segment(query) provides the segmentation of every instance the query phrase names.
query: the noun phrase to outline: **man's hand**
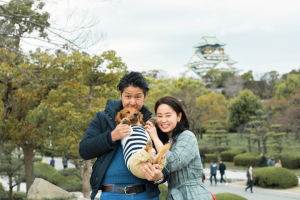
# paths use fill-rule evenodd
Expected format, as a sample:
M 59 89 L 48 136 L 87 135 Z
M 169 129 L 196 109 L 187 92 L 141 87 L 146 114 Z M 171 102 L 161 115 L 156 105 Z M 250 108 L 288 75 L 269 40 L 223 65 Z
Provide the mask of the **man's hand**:
M 142 163 L 141 167 L 140 165 L 140 170 L 143 175 L 145 176 L 148 181 L 157 181 L 162 179 L 163 177 L 164 179 L 164 174 L 162 172 L 162 168 L 157 164 L 152 165 L 150 162 L 145 162 L 147 163 Z
M 131 134 L 130 128 L 128 124 L 121 124 L 117 125 L 115 129 L 113 129 L 115 130 L 111 132 L 111 136 L 113 142 L 114 141 L 120 140 L 126 136 Z
M 209 175 L 212 176 L 212 174 Z

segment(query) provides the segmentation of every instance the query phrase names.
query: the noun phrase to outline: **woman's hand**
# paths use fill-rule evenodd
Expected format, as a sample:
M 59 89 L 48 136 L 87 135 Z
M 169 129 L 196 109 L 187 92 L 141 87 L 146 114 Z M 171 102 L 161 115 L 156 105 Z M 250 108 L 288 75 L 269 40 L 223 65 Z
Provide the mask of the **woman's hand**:
M 144 127 L 145 129 L 149 134 L 152 140 L 154 140 L 158 139 L 157 131 L 155 126 L 154 126 L 152 122 L 148 121 L 147 120 L 145 127 Z
M 163 177 L 164 179 L 164 174 L 162 172 L 162 168 L 157 164 L 152 165 L 150 162 L 145 162 L 147 163 L 142 163 L 141 167 L 140 165 L 140 170 L 143 175 L 145 176 L 148 181 L 157 181 L 162 179 Z

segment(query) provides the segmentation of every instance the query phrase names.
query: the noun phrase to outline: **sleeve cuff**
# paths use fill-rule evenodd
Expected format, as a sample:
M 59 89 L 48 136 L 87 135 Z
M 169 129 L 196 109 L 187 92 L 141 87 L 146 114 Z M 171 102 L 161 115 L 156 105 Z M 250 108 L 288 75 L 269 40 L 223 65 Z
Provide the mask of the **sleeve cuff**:
M 116 144 L 113 140 L 112 142 L 111 133 L 110 131 L 107 136 L 108 144 L 109 142 L 110 146 L 114 146 Z

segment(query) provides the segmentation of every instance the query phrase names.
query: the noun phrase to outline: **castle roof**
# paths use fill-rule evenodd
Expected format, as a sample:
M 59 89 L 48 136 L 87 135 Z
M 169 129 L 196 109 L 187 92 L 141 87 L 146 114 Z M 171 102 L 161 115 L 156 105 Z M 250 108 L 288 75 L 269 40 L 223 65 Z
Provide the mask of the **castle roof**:
M 200 44 L 194 45 L 194 48 L 198 48 L 203 46 L 212 45 L 217 45 L 222 46 L 226 45 L 226 44 L 219 41 L 216 37 L 212 36 L 202 36 L 202 38 L 200 42 L 198 43 Z

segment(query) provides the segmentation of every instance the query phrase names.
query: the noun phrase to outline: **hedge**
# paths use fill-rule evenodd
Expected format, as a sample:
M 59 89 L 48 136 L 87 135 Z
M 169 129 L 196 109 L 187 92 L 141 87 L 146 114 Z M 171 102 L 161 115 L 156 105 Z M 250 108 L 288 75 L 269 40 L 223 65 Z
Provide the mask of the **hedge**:
M 259 166 L 260 168 L 261 164 L 260 161 L 261 157 L 259 154 L 253 153 L 243 153 L 245 154 L 240 154 L 236 155 L 233 159 L 234 165 L 239 166 L 250 166 L 248 165 L 255 166 Z M 298 169 L 300 166 L 300 156 L 291 154 L 283 154 L 281 155 L 281 159 L 282 167 L 284 167 L 290 169 Z M 277 161 L 278 158 L 279 160 L 279 156 L 273 153 L 275 161 Z M 267 161 L 267 163 L 269 159 L 271 154 L 266 154 L 268 155 L 265 155 Z
M 205 154 L 206 158 L 205 159 L 205 163 L 210 163 L 212 159 L 213 161 L 214 159 L 214 163 L 216 163 L 220 160 L 218 160 L 218 156 L 215 154 Z
M 76 191 L 81 191 L 82 189 L 81 183 L 81 179 L 76 175 L 75 174 L 71 175 L 65 175 L 69 173 L 66 173 L 63 171 L 68 169 L 63 169 L 65 170 L 60 170 L 56 172 L 50 177 L 48 181 L 67 191 L 71 192 Z M 79 175 L 79 171 L 78 169 L 78 173 Z
M 158 187 L 161 193 L 160 194 L 160 200 L 165 200 L 167 196 L 168 191 L 168 187 L 164 184 L 160 184 Z
M 221 158 L 223 161 L 232 162 L 233 162 L 234 157 L 239 154 L 245 153 L 247 151 L 243 149 L 233 149 L 235 150 L 224 151 L 220 153 Z
M 290 188 L 296 186 L 298 186 L 298 179 L 296 175 L 289 170 L 285 168 L 281 167 L 265 167 L 254 171 L 254 180 L 253 184 L 256 185 L 266 188 L 283 188 L 281 189 Z
M 247 199 L 238 195 L 230 193 L 219 193 L 213 196 L 217 197 L 216 198 L 216 200 L 247 200 Z
M 49 181 L 49 179 L 52 175 L 56 173 L 57 171 L 54 167 L 49 164 L 45 163 L 34 163 L 34 169 L 35 175 L 37 178 L 41 178 L 46 180 Z

